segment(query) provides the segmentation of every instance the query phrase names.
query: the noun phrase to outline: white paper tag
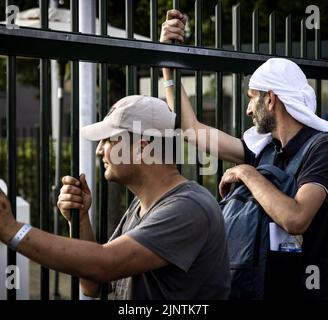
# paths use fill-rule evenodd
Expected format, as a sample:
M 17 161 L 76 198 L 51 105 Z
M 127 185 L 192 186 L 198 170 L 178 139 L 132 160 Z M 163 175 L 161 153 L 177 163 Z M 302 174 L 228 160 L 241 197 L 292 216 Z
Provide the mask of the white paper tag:
M 302 252 L 302 245 L 303 237 L 300 235 L 295 236 L 289 234 L 278 225 L 276 223 L 272 222 L 269 224 L 270 244 L 270 250 L 273 251 L 296 252 Z

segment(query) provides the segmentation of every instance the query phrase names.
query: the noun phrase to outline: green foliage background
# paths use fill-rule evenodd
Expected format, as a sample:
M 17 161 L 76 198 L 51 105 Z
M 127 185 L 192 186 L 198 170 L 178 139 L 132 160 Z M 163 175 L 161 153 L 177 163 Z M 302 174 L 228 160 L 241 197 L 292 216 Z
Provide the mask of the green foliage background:
M 28 137 L 17 139 L 17 160 L 16 164 L 17 186 L 18 195 L 24 198 L 28 202 L 30 203 L 31 221 L 32 225 L 39 226 L 39 210 L 40 206 L 39 187 L 39 175 L 40 171 L 39 156 L 39 148 L 37 145 L 38 139 Z M 6 140 L 2 138 L 0 141 L 0 177 L 8 181 L 7 160 L 7 147 Z M 70 144 L 68 141 L 63 142 L 62 155 L 62 165 L 63 175 L 69 174 L 70 170 L 71 149 Z M 54 145 L 52 140 L 50 140 L 50 166 L 49 177 L 51 184 L 50 189 L 54 185 L 55 167 Z M 53 213 L 53 205 L 57 202 L 51 197 L 50 211 L 49 213 L 52 221 Z

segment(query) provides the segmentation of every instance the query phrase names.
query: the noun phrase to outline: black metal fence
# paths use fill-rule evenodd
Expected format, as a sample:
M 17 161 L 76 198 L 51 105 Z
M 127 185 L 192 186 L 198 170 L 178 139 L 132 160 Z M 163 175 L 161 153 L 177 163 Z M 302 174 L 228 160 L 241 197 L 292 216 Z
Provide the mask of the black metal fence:
M 79 61 L 87 61 L 99 63 L 99 115 L 101 119 L 107 112 L 108 104 L 108 65 L 115 64 L 126 66 L 126 95 L 138 93 L 136 82 L 136 67 L 149 68 L 151 88 L 151 95 L 158 96 L 159 67 L 175 67 L 175 105 L 179 125 L 181 117 L 181 74 L 183 70 L 191 70 L 195 72 L 196 96 L 195 101 L 197 117 L 202 121 L 203 111 L 202 78 L 205 73 L 215 73 L 215 127 L 222 129 L 224 125 L 223 120 L 226 113 L 233 114 L 231 125 L 232 133 L 240 137 L 244 128 L 244 121 L 242 105 L 242 75 L 251 73 L 272 55 L 276 55 L 276 23 L 274 11 L 269 17 L 269 54 L 259 53 L 259 39 L 258 35 L 259 19 L 258 10 L 254 11 L 252 17 L 252 53 L 241 52 L 240 5 L 233 6 L 232 51 L 222 49 L 222 35 L 224 30 L 222 22 L 222 6 L 220 0 L 213 9 L 215 20 L 215 46 L 211 48 L 202 46 L 202 0 L 195 0 L 195 46 L 158 44 L 158 27 L 157 0 L 150 0 L 150 41 L 139 41 L 134 39 L 132 0 L 125 0 L 126 16 L 126 39 L 107 37 L 107 0 L 99 0 L 99 14 L 101 29 L 101 36 L 78 33 L 78 0 L 71 0 L 71 14 L 72 32 L 62 32 L 48 29 L 48 0 L 40 0 L 41 18 L 41 29 L 26 28 L 8 29 L 4 26 L 0 25 L 0 54 L 7 56 L 7 150 L 8 194 L 15 215 L 16 213 L 17 176 L 16 101 L 16 60 L 17 56 L 40 58 L 40 153 L 39 157 L 40 173 L 39 177 L 40 203 L 40 229 L 49 230 L 49 212 L 50 198 L 49 161 L 50 157 L 49 142 L 50 133 L 49 124 L 50 107 L 49 90 L 50 85 L 49 72 L 49 59 L 71 60 L 71 80 L 72 84 L 71 103 L 71 136 L 72 152 L 71 175 L 79 177 Z M 300 23 L 302 33 L 300 43 L 300 58 L 292 58 L 291 25 L 289 16 L 286 20 L 285 56 L 289 57 L 300 66 L 308 77 L 314 79 L 318 101 L 318 114 L 321 115 L 321 79 L 328 79 L 328 62 L 321 59 L 321 50 L 320 29 L 315 29 L 315 59 L 307 59 L 307 50 L 306 31 L 304 18 Z M 100 203 L 99 207 L 100 241 L 105 242 L 108 236 L 107 223 L 107 182 L 103 179 L 100 184 Z M 232 110 L 226 110 L 223 104 L 223 73 L 233 73 Z M 41 299 L 49 300 L 49 270 L 42 268 L 41 277 Z M 73 237 L 79 237 L 79 214 L 73 214 Z M 78 299 L 79 295 L 78 279 L 72 278 L 72 299 Z M 8 265 L 16 264 L 16 254 L 8 248 Z M 15 290 L 8 290 L 7 299 L 16 299 Z M 199 162 L 196 169 L 198 182 L 202 183 L 202 178 L 199 174 Z M 219 161 L 219 170 L 216 178 L 221 176 L 223 164 Z M 174 8 L 179 8 L 179 1 L 175 0 L 173 4 Z M 15 2 L 7 0 L 7 6 Z

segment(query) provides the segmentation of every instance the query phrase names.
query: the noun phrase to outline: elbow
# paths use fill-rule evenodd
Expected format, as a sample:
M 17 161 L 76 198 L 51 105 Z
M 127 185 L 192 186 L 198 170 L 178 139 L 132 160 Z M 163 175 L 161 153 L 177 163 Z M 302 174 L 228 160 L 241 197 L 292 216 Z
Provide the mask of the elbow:
M 82 278 L 80 278 L 80 286 L 81 292 L 84 296 L 94 298 L 98 298 L 100 295 L 100 283 L 88 279 Z
M 92 298 L 99 298 L 100 294 L 100 292 L 99 288 L 96 289 L 92 288 L 88 288 L 81 286 L 81 290 L 84 296 Z
M 95 281 L 84 278 L 81 278 L 80 281 L 80 285 L 81 291 L 83 295 L 92 298 L 98 298 L 100 295 L 100 290 L 101 286 L 100 283 Z
M 283 225 L 283 229 L 288 233 L 292 235 L 300 235 L 304 234 L 307 229 L 309 225 L 307 221 L 305 221 L 299 217 L 295 219 L 287 219 Z
M 309 219 L 309 215 L 299 203 L 293 199 L 293 204 L 289 206 L 289 210 L 285 213 L 284 218 L 281 225 L 284 230 L 288 233 L 292 235 L 301 235 L 305 233 L 309 226 L 311 222 L 311 219 Z

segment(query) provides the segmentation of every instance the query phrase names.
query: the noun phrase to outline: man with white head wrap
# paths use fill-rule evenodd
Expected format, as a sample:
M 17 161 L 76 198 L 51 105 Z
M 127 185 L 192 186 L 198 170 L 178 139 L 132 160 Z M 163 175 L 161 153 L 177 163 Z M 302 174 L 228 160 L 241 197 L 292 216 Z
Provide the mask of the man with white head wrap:
M 328 132 L 328 122 L 320 118 L 315 114 L 316 110 L 316 99 L 315 92 L 309 84 L 304 74 L 298 66 L 293 62 L 289 60 L 281 58 L 272 58 L 260 66 L 254 73 L 250 79 L 249 84 L 249 89 L 266 92 L 270 90 L 276 95 L 283 104 L 288 114 L 300 123 L 320 131 Z M 271 132 L 266 134 L 259 134 L 255 126 L 244 132 L 244 139 L 249 149 L 258 155 L 271 140 L 272 136 Z
M 271 219 L 289 233 L 303 235 L 302 270 L 294 270 L 293 260 L 281 261 L 269 256 L 266 282 L 265 297 L 288 298 L 328 298 L 328 207 L 327 203 L 328 177 L 328 167 L 325 163 L 328 152 L 328 135 L 323 135 L 313 144 L 303 160 L 297 179 L 298 190 L 294 198 L 285 195 L 256 170 L 262 151 L 269 143 L 274 143 L 277 153 L 274 164 L 284 170 L 289 162 L 304 143 L 319 131 L 328 132 L 328 122 L 315 115 L 316 107 L 316 97 L 303 72 L 294 62 L 281 58 L 273 58 L 268 60 L 255 71 L 249 82 L 247 115 L 253 118 L 254 127 L 246 131 L 242 139 L 237 138 L 198 122 L 190 102 L 183 88 L 181 93 L 182 113 L 181 129 L 185 130 L 193 128 L 196 132 L 202 129 L 207 131 L 206 139 L 203 135 L 195 135 L 195 140 L 187 140 L 200 148 L 224 160 L 238 164 L 227 170 L 222 177 L 219 189 L 222 196 L 226 194 L 232 183 L 243 182 Z M 186 18 L 178 10 L 170 10 L 162 27 L 161 42 L 170 43 L 174 40 L 183 41 Z M 320 290 L 306 290 L 306 265 L 318 265 L 320 272 Z M 169 105 L 173 108 L 174 97 L 172 86 L 166 86 L 166 94 Z M 172 79 L 172 70 L 163 68 L 164 81 Z

